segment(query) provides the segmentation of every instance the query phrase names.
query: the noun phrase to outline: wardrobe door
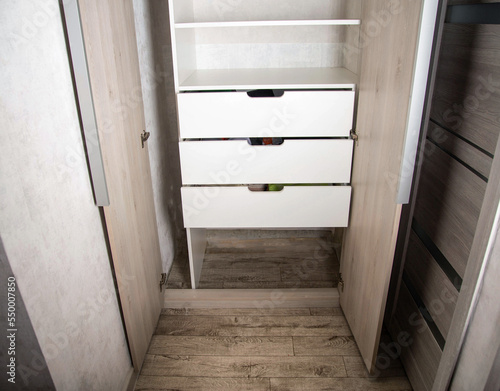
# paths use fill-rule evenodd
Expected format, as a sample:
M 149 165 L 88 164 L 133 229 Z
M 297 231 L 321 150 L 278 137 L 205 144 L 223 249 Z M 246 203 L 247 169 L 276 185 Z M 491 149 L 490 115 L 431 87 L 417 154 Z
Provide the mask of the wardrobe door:
M 383 0 L 363 1 L 362 30 L 360 45 L 362 61 L 359 86 L 359 98 L 356 130 L 360 140 L 354 151 L 352 182 L 352 204 L 349 225 L 345 235 L 341 261 L 341 271 L 344 284 L 340 290 L 340 302 L 367 367 L 370 371 L 374 369 L 387 295 L 401 210 L 401 205 L 396 204 L 400 171 L 414 68 L 415 56 L 422 6 L 422 1 L 408 0 L 390 2 Z
M 161 261 L 152 189 L 151 176 L 147 144 L 141 143 L 141 134 L 145 128 L 144 112 L 141 97 L 141 87 L 132 0 L 110 1 L 79 0 L 80 13 L 91 85 L 109 195 L 110 205 L 103 208 L 126 330 L 134 368 L 139 371 L 158 320 L 162 304 L 162 296 L 159 285 L 161 270 Z

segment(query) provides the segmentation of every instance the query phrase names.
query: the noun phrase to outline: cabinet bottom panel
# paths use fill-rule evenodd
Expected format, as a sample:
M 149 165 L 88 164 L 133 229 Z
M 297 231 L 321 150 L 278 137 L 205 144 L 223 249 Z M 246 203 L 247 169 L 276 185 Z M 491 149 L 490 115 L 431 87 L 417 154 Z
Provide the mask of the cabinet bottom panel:
M 185 187 L 181 189 L 183 206 L 184 224 L 185 228 L 285 228 L 346 227 L 348 222 L 351 192 L 351 186 L 286 186 L 280 191 L 251 191 L 246 187 Z

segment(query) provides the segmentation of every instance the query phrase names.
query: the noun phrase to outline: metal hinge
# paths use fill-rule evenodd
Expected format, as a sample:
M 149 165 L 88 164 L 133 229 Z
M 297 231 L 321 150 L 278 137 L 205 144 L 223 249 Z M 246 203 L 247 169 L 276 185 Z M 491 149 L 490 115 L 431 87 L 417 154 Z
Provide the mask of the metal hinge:
M 342 277 L 342 273 L 339 273 L 339 281 L 338 285 L 342 292 L 344 291 L 344 287 L 345 285 L 344 281 Z
M 160 286 L 160 292 L 164 291 L 163 290 L 163 286 L 165 286 L 167 282 L 167 274 L 165 273 L 161 273 Z
M 350 136 L 353 141 L 354 141 L 357 147 L 359 144 L 359 137 L 355 130 L 351 130 L 350 132 Z

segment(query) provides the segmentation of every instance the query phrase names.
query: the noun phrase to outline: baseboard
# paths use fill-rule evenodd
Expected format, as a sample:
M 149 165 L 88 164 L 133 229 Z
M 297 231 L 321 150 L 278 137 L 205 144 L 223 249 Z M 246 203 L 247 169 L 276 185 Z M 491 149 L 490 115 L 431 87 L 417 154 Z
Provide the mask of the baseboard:
M 165 295 L 164 308 L 297 308 L 320 307 L 339 307 L 339 294 L 337 288 L 317 288 L 315 289 L 199 289 L 195 290 L 189 289 L 170 289 L 166 290 Z

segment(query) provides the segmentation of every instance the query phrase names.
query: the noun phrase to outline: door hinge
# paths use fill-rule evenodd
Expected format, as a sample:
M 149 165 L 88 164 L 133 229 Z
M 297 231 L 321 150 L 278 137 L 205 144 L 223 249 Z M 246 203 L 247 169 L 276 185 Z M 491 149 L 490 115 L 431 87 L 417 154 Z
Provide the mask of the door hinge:
M 338 285 L 342 292 L 344 291 L 344 287 L 345 285 L 344 281 L 342 277 L 342 273 L 339 273 L 339 281 Z
M 160 285 L 160 292 L 164 291 L 163 290 L 163 287 L 166 285 L 167 281 L 167 274 L 165 273 L 161 273 L 161 277 L 159 285 Z
M 145 142 L 149 139 L 150 135 L 150 132 L 146 132 L 144 129 L 143 132 L 141 134 L 141 138 L 142 148 L 144 148 Z
M 359 137 L 355 130 L 354 129 L 350 131 L 350 136 L 351 138 L 355 143 L 357 147 L 359 144 Z

